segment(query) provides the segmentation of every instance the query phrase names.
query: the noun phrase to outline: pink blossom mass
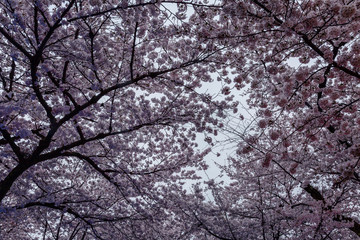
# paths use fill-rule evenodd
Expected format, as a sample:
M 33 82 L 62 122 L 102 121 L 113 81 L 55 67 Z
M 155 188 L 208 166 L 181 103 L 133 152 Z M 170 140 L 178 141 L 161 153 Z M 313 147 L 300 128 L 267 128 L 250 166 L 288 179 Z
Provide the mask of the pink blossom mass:
M 360 0 L 270 0 L 1 0 L 0 8 L 0 240 L 50 239 L 67 240 L 114 240 L 176 240 L 206 239 L 237 240 L 354 240 L 360 237 L 360 24 Z M 220 174 L 213 174 L 213 162 Z

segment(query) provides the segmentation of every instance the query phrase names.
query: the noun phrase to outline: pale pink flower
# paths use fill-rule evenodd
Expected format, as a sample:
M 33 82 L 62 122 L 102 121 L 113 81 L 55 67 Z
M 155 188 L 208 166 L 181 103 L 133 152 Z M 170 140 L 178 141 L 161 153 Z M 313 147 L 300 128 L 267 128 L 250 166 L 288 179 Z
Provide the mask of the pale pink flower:
M 275 141 L 276 140 L 278 139 L 280 135 L 279 132 L 275 131 L 271 131 L 270 134 L 270 139 Z
M 296 168 L 298 167 L 298 163 L 293 163 L 291 166 L 290 170 L 288 171 L 292 174 L 295 174 L 296 172 Z
M 356 11 L 355 6 L 351 5 L 344 5 L 341 10 L 341 16 L 345 18 L 349 18 L 353 16 L 354 15 Z
M 266 167 L 266 168 L 270 166 L 270 163 L 273 158 L 273 155 L 270 153 L 266 153 L 264 161 L 262 165 L 264 166 L 262 167 Z
M 263 119 L 258 122 L 258 126 L 261 128 L 266 128 L 267 124 L 267 122 Z
M 229 95 L 231 92 L 230 88 L 227 86 L 222 89 L 222 93 L 225 95 Z

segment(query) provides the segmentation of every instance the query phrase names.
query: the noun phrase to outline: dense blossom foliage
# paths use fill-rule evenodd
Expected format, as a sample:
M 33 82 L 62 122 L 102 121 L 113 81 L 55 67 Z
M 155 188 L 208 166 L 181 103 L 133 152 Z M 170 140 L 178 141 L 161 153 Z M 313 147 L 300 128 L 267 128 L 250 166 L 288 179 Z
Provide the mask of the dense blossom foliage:
M 0 117 L 1 147 L 0 174 L 0 239 L 167 239 L 188 238 L 198 224 L 183 212 L 177 195 L 184 193 L 181 186 L 186 180 L 198 178 L 194 170 L 207 168 L 203 158 L 209 150 L 198 150 L 196 140 L 199 133 L 205 133 L 208 143 L 224 115 L 224 111 L 237 106 L 229 104 L 232 99 L 215 101 L 210 95 L 196 91 L 204 83 L 213 81 L 209 73 L 218 71 L 218 77 L 226 66 L 220 63 L 223 46 L 199 41 L 196 36 L 196 28 L 188 23 L 187 7 L 204 5 L 200 0 L 178 5 L 177 1 L 162 1 L 36 0 L 10 0 L 0 2 L 0 74 L 1 82 Z
M 194 0 L 163 0 L 5 0 L 0 3 L 0 204 L 0 239 L 264 239 L 355 239 L 360 236 L 359 166 L 360 154 L 359 132 L 360 84 L 360 0 L 314 0 L 224 0 L 220 1 Z M 206 155 L 211 150 L 196 146 L 200 136 L 211 147 L 218 133 L 224 130 L 239 144 L 223 170 L 230 180 L 221 183 L 212 179 L 202 184 L 196 171 L 207 169 Z M 229 113 L 238 115 L 236 97 L 245 91 L 252 114 L 251 123 L 243 129 L 226 120 Z M 203 90 L 215 83 L 217 96 Z M 194 180 L 198 182 L 190 189 L 183 186 Z
M 212 18 L 214 25 L 209 24 L 207 33 L 216 23 L 219 29 L 223 25 L 223 32 L 212 32 L 211 37 L 216 38 L 225 45 L 236 49 L 228 55 L 234 62 L 231 66 L 236 69 L 233 83 L 228 86 L 229 91 L 236 94 L 238 89 L 245 88 L 247 92 L 247 102 L 253 114 L 252 122 L 244 129 L 229 126 L 229 131 L 234 133 L 238 140 L 237 154 L 232 155 L 228 166 L 224 168 L 231 178 L 231 183 L 220 186 L 210 182 L 208 189 L 213 192 L 215 205 L 208 206 L 220 214 L 203 217 L 203 221 L 209 231 L 221 239 L 356 239 L 360 236 L 359 213 L 360 179 L 359 162 L 360 158 L 359 131 L 360 84 L 359 59 L 360 1 L 321 1 L 317 0 L 301 1 L 262 1 L 258 0 L 238 1 L 225 1 L 219 16 Z

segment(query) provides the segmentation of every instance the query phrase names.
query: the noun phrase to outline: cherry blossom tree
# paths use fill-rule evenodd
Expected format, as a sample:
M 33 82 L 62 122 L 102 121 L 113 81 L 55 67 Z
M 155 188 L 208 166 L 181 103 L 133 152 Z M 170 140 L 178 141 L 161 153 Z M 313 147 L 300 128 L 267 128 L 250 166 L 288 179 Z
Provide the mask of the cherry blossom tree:
M 360 0 L 337 1 L 255 0 L 192 1 L 100 0 L 33 1 L 7 0 L 0 3 L 0 63 L 1 159 L 0 166 L 0 235 L 4 239 L 354 239 L 360 236 L 359 195 L 360 126 L 359 106 Z M 219 182 L 212 179 L 202 184 L 195 171 L 208 168 L 204 158 L 210 150 L 197 147 L 199 136 L 205 135 L 205 140 L 211 147 L 214 137 L 224 124 L 238 146 L 222 171 L 230 178 L 230 182 Z M 250 124 L 243 128 L 238 127 L 241 118 L 233 125 L 225 120 L 228 113 L 238 114 L 235 96 L 244 90 L 252 115 Z M 215 78 L 222 84 L 219 92 L 221 100 L 200 91 L 202 86 L 211 83 Z M 191 180 L 198 181 L 190 191 L 183 186 Z
M 231 97 L 217 102 L 210 95 L 197 91 L 203 85 L 214 80 L 210 74 L 226 75 L 226 46 L 199 37 L 199 24 L 204 21 L 196 10 L 190 17 L 188 8 L 197 8 L 212 12 L 220 7 L 219 3 L 209 4 L 205 1 L 160 1 L 66 0 L 62 1 L 42 0 L 7 0 L 0 3 L 0 46 L 1 110 L 0 207 L 0 234 L 2 239 L 188 239 L 206 234 L 186 208 L 186 200 L 189 196 L 182 186 L 186 181 L 199 179 L 194 170 L 208 167 L 203 160 L 208 151 L 197 147 L 196 141 L 200 133 L 206 134 L 206 140 L 209 144 L 227 110 L 236 108 Z
M 213 192 L 214 203 L 207 207 L 203 202 L 204 211 L 198 208 L 198 220 L 208 232 L 218 239 L 357 239 L 360 235 L 359 197 L 360 169 L 359 129 L 360 121 L 359 110 L 360 90 L 359 59 L 360 1 L 320 1 L 316 0 L 302 1 L 286 1 L 280 0 L 268 1 L 256 0 L 234 1 L 228 0 L 216 18 L 211 16 L 208 21 L 213 23 L 203 27 L 220 29 L 224 26 L 222 31 L 214 31 L 204 38 L 217 38 L 219 42 L 234 49 L 228 56 L 233 59 L 232 67 L 236 68 L 234 80 L 226 89 L 234 94 L 244 87 L 248 93 L 247 102 L 253 113 L 251 123 L 243 129 L 229 125 L 228 131 L 233 133 L 238 141 L 237 151 L 223 170 L 231 177 L 231 183 L 222 185 L 209 181 L 207 189 Z

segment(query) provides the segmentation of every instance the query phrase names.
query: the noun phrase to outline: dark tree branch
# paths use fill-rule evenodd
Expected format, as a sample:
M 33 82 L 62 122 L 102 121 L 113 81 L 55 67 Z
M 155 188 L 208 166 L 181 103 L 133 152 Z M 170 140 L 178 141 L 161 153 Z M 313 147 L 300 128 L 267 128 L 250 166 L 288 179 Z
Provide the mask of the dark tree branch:
M 33 58 L 32 57 L 32 55 L 26 50 L 25 49 L 22 45 L 15 40 L 6 30 L 1 27 L 0 28 L 0 33 L 12 44 L 29 59 Z
M 6 143 L 8 143 L 17 157 L 19 161 L 19 162 L 23 162 L 25 158 L 23 153 L 21 151 L 19 147 L 15 142 L 15 138 L 11 137 L 10 133 L 7 131 L 5 127 L 0 127 L 0 132 L 1 132 L 3 136 L 6 141 Z
M 138 22 L 136 22 L 134 33 L 133 40 L 132 50 L 130 62 L 130 73 L 132 82 L 134 80 L 133 67 L 134 60 L 135 56 L 136 38 L 137 30 L 138 26 Z

